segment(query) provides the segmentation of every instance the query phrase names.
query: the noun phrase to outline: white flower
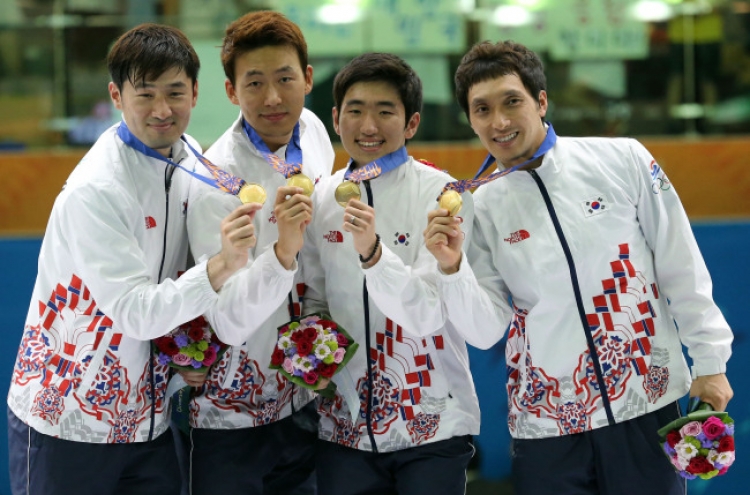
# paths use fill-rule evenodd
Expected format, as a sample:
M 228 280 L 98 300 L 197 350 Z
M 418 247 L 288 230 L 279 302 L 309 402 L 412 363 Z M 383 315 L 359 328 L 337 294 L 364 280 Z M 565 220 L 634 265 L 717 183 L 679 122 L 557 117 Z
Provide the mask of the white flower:
M 315 355 L 318 359 L 322 360 L 326 357 L 331 354 L 331 350 L 328 346 L 324 344 L 321 344 L 315 347 Z
M 287 350 L 288 349 L 292 346 L 293 342 L 291 340 L 288 336 L 280 336 L 278 340 L 278 347 L 283 350 Z
M 680 458 L 690 460 L 698 454 L 698 449 L 693 445 L 682 440 L 676 444 L 674 448 Z

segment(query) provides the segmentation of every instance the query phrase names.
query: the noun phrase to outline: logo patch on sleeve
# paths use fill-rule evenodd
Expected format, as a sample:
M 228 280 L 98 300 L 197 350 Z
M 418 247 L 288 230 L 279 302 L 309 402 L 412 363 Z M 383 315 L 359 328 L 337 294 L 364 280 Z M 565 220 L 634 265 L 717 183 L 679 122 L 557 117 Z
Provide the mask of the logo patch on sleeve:
M 609 207 L 608 201 L 601 195 L 597 195 L 590 199 L 586 200 L 581 203 L 585 217 L 589 217 L 593 216 L 598 215 L 607 211 Z

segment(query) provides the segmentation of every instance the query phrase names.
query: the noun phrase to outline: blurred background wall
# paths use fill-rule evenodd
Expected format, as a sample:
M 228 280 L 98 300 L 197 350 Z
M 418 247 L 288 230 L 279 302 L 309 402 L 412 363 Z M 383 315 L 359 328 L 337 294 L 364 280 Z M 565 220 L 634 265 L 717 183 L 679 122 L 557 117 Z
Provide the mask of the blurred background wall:
M 745 494 L 750 468 L 750 427 L 748 323 L 750 264 L 746 255 L 750 247 L 750 138 L 750 0 L 107 0 L 1 0 L 0 11 L 0 311 L 6 316 L 0 355 L 0 388 L 5 396 L 35 277 L 37 254 L 51 205 L 69 173 L 101 131 L 120 119 L 108 99 L 105 57 L 115 37 L 131 27 L 146 20 L 174 25 L 185 31 L 201 56 L 200 96 L 188 131 L 207 148 L 237 116 L 238 110 L 225 97 L 218 47 L 226 24 L 247 11 L 265 9 L 280 10 L 300 25 L 307 39 L 316 83 L 306 103 L 326 123 L 336 144 L 330 117 L 332 80 L 337 70 L 353 56 L 366 51 L 391 51 L 404 57 L 424 79 L 425 102 L 421 126 L 410 148 L 411 154 L 433 162 L 460 178 L 473 175 L 485 155 L 452 95 L 452 75 L 463 53 L 476 41 L 514 39 L 538 51 L 546 64 L 550 105 L 548 117 L 560 135 L 634 136 L 644 143 L 664 169 L 683 200 L 715 283 L 715 297 L 737 335 L 728 374 L 737 394 L 729 409 L 737 422 L 738 462 L 728 475 L 706 482 L 692 482 L 690 493 Z M 482 408 L 483 424 L 478 443 L 478 477 L 488 480 L 505 480 L 509 471 L 506 411 L 504 350 L 501 343 L 490 351 L 472 350 L 472 365 Z M 0 427 L 0 495 L 8 494 L 6 430 Z M 343 166 L 347 159 L 338 148 L 336 167 Z

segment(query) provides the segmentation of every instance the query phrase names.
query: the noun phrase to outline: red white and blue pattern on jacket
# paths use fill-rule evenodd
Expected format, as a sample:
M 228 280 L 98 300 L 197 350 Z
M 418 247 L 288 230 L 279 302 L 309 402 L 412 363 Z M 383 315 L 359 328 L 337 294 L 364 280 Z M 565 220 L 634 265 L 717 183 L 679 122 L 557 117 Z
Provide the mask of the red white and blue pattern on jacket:
M 649 402 L 654 403 L 666 393 L 669 382 L 669 369 L 664 362 L 652 363 L 656 313 L 652 302 L 660 298 L 656 283 L 647 281 L 639 270 L 631 263 L 627 243 L 619 247 L 619 257 L 610 263 L 612 277 L 601 280 L 603 292 L 592 297 L 594 311 L 586 315 L 610 401 L 623 397 L 629 380 L 640 379 Z M 591 354 L 587 347 L 580 352 L 574 372 L 567 378 L 552 378 L 543 368 L 534 366 L 532 353 L 525 335 L 525 320 L 529 312 L 514 306 L 515 314 L 510 326 L 506 348 L 506 360 L 508 372 L 509 422 L 511 434 L 515 431 L 517 418 L 521 412 L 533 413 L 536 417 L 555 420 L 560 434 L 578 433 L 591 429 L 590 418 L 601 405 L 602 400 Z

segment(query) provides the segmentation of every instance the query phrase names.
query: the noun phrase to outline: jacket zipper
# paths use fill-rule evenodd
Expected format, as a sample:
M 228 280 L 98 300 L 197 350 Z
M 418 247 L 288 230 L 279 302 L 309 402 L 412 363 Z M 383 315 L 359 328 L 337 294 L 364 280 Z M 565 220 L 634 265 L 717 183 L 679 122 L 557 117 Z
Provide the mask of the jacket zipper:
M 610 402 L 607 392 L 607 388 L 603 376 L 601 365 L 599 361 L 596 346 L 588 322 L 584 308 L 575 266 L 572 255 L 550 197 L 541 179 L 535 170 L 529 170 L 529 172 L 536 183 L 542 195 L 562 248 L 564 252 L 569 268 L 572 286 L 575 296 L 577 308 L 587 342 L 602 400 L 602 403 L 610 426 L 615 424 Z
M 172 176 L 175 170 L 174 165 L 168 165 L 165 169 L 165 208 L 166 206 L 165 217 L 162 254 L 161 259 L 157 283 L 161 283 L 167 248 L 167 239 L 169 215 L 169 195 L 171 187 Z M 153 435 L 155 426 L 156 404 L 155 376 L 154 363 L 154 355 L 149 352 L 149 377 L 151 396 L 150 421 L 148 441 L 153 440 Z
M 366 411 L 366 424 L 367 430 L 371 443 L 373 452 L 378 454 L 378 450 L 372 425 L 373 393 L 374 382 L 372 361 L 369 354 L 371 346 L 369 304 L 369 296 L 367 288 L 366 276 L 363 281 L 363 301 L 364 313 L 365 335 L 367 354 L 366 358 L 367 366 L 367 379 L 368 387 Z M 374 204 L 370 181 L 363 181 L 367 194 L 368 205 L 374 208 Z

